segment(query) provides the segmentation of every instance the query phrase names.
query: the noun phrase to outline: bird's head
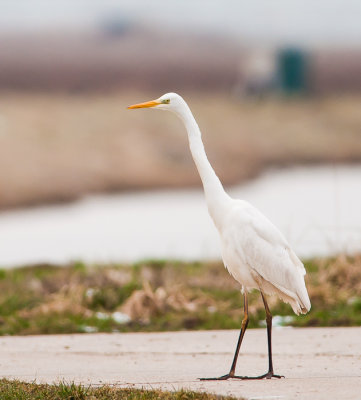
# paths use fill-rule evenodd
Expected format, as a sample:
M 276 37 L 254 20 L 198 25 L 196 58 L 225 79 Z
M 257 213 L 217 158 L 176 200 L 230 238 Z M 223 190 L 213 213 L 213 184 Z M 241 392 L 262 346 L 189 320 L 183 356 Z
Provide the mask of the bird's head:
M 151 108 L 172 111 L 179 115 L 184 107 L 185 103 L 182 97 L 175 93 L 166 93 L 157 99 L 145 102 L 132 105 L 128 107 L 128 109 L 147 108 Z

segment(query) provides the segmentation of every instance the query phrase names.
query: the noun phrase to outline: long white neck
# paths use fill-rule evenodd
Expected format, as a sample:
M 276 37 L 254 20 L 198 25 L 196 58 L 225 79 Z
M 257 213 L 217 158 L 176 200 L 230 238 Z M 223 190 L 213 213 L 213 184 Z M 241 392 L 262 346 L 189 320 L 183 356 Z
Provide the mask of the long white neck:
M 181 118 L 185 125 L 188 135 L 191 153 L 199 173 L 203 186 L 209 212 L 215 223 L 218 227 L 221 222 L 221 218 L 224 213 L 224 209 L 231 199 L 225 191 L 218 177 L 212 167 L 207 157 L 202 140 L 200 130 L 194 117 L 187 104 L 184 102 L 183 107 L 175 113 Z

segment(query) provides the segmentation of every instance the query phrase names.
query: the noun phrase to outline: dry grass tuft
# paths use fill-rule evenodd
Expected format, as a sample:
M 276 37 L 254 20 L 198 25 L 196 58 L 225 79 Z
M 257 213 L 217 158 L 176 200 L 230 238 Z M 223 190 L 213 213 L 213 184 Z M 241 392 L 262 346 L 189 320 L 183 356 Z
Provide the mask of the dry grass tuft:
M 11 399 L 42 400 L 46 400 L 50 399 L 55 400 L 235 400 L 235 397 L 217 395 L 209 393 L 196 392 L 185 390 L 175 391 L 171 392 L 167 391 L 126 388 L 118 388 L 114 386 L 108 385 L 97 387 L 86 386 L 63 382 L 51 385 L 47 384 L 28 383 L 15 380 L 0 379 L 0 398 L 6 400 Z
M 239 286 L 224 268 L 221 262 L 207 263 L 186 263 L 166 261 L 149 261 L 131 266 L 86 266 L 79 263 L 65 267 L 40 266 L 6 271 L 0 271 L 0 334 L 30 334 L 105 331 L 155 331 L 189 329 L 216 329 L 239 328 L 243 313 L 242 300 Z M 312 304 L 311 312 L 304 316 L 293 317 L 292 325 L 303 326 L 345 326 L 361 324 L 361 254 L 354 257 L 340 256 L 336 258 L 306 261 L 307 276 L 306 281 Z M 265 316 L 260 294 L 256 292 L 249 296 L 250 327 L 259 327 Z M 270 297 L 269 302 L 273 315 L 293 315 L 291 308 L 274 297 Z
M 351 258 L 344 255 L 340 255 L 334 259 L 321 259 L 318 263 L 318 274 L 317 281 L 312 285 L 311 283 L 309 290 L 311 298 L 315 301 L 327 304 L 332 306 L 341 301 L 346 301 L 356 295 L 361 293 L 361 255 L 356 255 L 355 257 Z

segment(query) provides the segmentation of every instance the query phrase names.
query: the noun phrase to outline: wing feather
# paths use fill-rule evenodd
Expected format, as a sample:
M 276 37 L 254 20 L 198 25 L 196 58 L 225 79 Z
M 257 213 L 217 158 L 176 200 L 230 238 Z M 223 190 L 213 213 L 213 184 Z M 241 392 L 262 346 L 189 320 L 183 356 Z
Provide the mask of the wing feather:
M 290 303 L 296 313 L 309 311 L 310 307 L 310 302 L 304 281 L 305 269 L 302 263 L 290 247 L 287 241 L 280 231 L 260 212 L 252 206 L 247 204 L 247 208 L 243 206 L 241 212 L 237 212 L 234 218 L 238 220 L 234 226 L 233 234 L 238 254 L 241 259 L 251 270 L 255 279 L 263 290 L 268 294 L 272 294 L 276 293 L 284 300 Z

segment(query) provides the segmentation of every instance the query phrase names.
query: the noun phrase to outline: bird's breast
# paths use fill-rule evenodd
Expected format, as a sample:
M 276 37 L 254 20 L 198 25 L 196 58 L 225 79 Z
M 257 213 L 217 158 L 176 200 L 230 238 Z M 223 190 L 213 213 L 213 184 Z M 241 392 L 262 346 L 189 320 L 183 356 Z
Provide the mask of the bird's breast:
M 251 269 L 250 268 L 237 249 L 236 246 L 228 241 L 222 241 L 222 257 L 224 264 L 226 268 L 233 278 L 241 284 L 244 289 L 250 289 L 257 288 L 258 286 L 251 273 Z

